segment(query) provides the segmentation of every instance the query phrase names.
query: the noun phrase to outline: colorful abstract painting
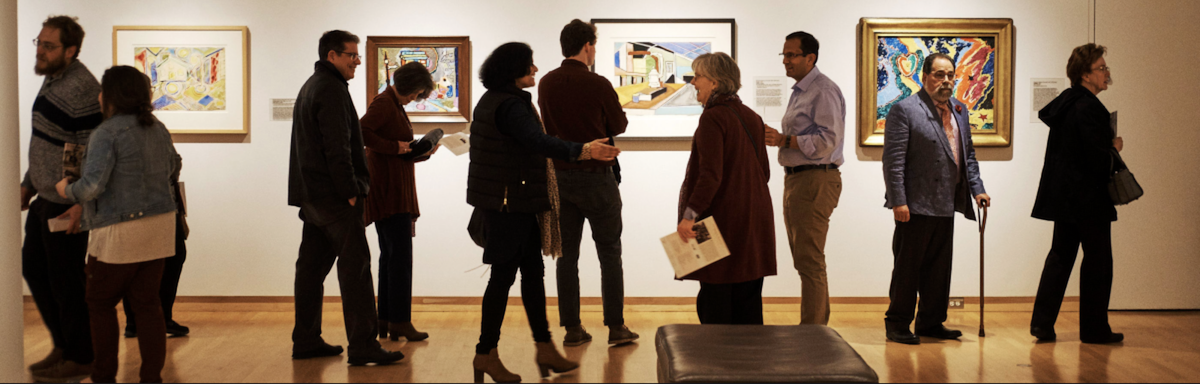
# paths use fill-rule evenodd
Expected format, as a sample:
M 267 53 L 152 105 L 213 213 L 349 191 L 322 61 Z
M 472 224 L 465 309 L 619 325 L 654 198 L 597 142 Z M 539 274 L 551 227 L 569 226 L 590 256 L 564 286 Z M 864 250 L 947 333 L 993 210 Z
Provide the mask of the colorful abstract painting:
M 457 81 L 459 77 L 458 49 L 454 47 L 421 48 L 384 47 L 377 49 L 378 61 L 376 88 L 376 92 L 383 92 L 391 83 L 387 74 L 393 73 L 401 66 L 410 62 L 419 62 L 427 68 L 433 79 L 435 87 L 427 99 L 414 101 L 405 106 L 406 112 L 459 112 L 459 91 Z
M 146 74 L 150 79 L 153 93 L 152 100 L 156 111 L 224 111 L 226 107 L 226 78 L 225 47 L 139 47 L 134 47 L 134 67 Z
M 614 42 L 613 66 L 612 71 L 618 82 L 614 86 L 620 102 L 628 114 L 677 115 L 699 115 L 703 110 L 696 98 L 696 90 L 690 83 L 693 77 L 692 62 L 700 55 L 712 52 L 712 44 L 708 42 Z
M 995 131 L 996 41 L 995 37 L 879 37 L 877 46 L 876 113 L 875 127 L 879 133 L 884 129 L 886 117 L 892 105 L 901 100 L 920 91 L 923 86 L 921 80 L 922 66 L 926 57 L 933 52 L 942 52 L 955 60 L 955 87 L 952 96 L 966 105 L 969 111 L 969 120 L 973 131 Z

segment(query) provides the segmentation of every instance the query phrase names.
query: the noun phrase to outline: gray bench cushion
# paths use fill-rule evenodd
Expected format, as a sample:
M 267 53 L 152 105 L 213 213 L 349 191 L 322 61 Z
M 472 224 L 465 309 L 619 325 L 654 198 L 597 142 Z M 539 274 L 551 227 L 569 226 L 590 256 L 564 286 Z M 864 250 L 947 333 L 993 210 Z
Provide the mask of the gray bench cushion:
M 862 359 L 858 353 L 831 328 L 819 325 L 778 326 L 673 324 L 659 327 L 655 342 L 658 359 L 658 382 L 878 382 L 878 376 Z

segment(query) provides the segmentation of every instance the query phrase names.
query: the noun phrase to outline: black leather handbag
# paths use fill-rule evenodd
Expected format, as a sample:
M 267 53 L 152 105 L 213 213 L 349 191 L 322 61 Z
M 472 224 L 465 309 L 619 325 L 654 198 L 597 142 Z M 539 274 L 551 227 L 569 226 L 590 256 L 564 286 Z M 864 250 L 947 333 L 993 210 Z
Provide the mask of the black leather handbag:
M 1144 193 L 1143 189 L 1134 177 L 1121 157 L 1115 147 L 1111 152 L 1110 179 L 1108 185 L 1108 189 L 1109 195 L 1113 203 L 1117 205 L 1125 205 L 1141 197 Z

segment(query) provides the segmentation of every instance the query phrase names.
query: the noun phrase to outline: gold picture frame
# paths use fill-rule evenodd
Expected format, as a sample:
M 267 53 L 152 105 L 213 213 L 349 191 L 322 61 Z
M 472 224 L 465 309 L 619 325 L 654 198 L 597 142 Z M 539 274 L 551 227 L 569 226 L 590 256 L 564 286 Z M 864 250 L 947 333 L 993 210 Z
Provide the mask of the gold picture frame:
M 368 104 L 386 86 L 391 72 L 408 61 L 419 61 L 425 64 L 434 78 L 435 88 L 427 99 L 415 101 L 404 107 L 412 123 L 465 123 L 471 121 L 471 85 L 473 80 L 471 70 L 471 45 L 469 36 L 406 36 L 367 36 L 365 60 L 367 71 L 367 98 Z M 384 57 L 389 59 L 384 69 Z
M 250 47 L 248 26 L 113 26 L 113 65 L 129 65 L 139 69 L 150 77 L 154 91 L 155 114 L 173 134 L 247 135 L 250 127 Z
M 1012 19 L 937 19 L 861 18 L 858 27 L 857 47 L 858 123 L 859 146 L 882 146 L 884 142 L 883 120 L 892 104 L 919 91 L 921 66 L 929 51 L 934 50 L 949 54 L 956 62 L 956 87 L 953 95 L 969 107 L 973 144 L 978 147 L 1006 147 L 1012 143 L 1015 30 Z

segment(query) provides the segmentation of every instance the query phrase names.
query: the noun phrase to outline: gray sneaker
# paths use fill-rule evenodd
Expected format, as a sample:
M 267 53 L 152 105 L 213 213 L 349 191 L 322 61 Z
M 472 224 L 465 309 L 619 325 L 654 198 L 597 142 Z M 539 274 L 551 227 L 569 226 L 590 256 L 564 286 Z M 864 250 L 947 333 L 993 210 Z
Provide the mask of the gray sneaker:
M 45 369 L 33 371 L 32 375 L 35 381 L 39 382 L 52 383 L 78 382 L 83 379 L 88 377 L 93 373 L 92 364 L 79 364 L 73 361 L 67 360 L 61 360 L 61 361 Z
M 620 345 L 633 342 L 640 337 L 638 334 L 630 330 L 624 324 L 619 326 L 609 326 L 610 329 L 608 343 L 611 345 Z
M 592 341 L 592 337 L 581 324 L 577 326 L 570 326 L 566 327 L 567 331 L 566 335 L 564 336 L 563 343 L 564 346 L 578 346 Z

